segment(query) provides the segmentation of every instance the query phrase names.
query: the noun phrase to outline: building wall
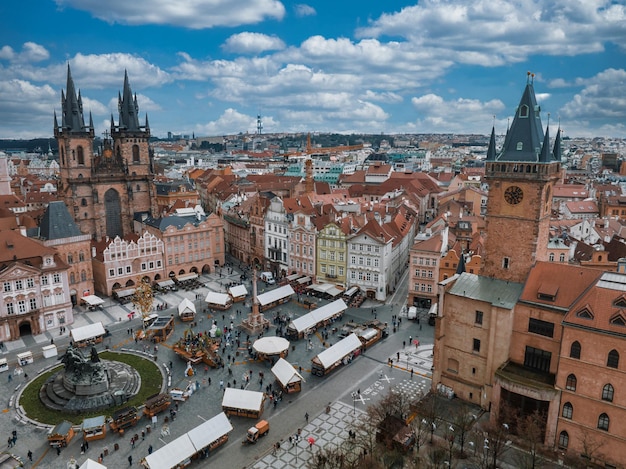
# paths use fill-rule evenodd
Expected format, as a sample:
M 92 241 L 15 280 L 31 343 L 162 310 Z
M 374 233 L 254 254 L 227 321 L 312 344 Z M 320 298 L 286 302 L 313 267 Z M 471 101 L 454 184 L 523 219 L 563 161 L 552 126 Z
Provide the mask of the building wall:
M 428 307 L 428 299 L 431 303 L 436 303 L 438 291 L 437 284 L 440 280 L 439 277 L 440 261 L 441 257 L 439 252 L 425 251 L 413 248 L 411 251 L 409 271 L 408 300 L 407 302 L 410 306 L 415 305 L 422 307 Z
M 296 213 L 289 229 L 289 258 L 290 260 L 289 273 L 294 272 L 311 277 L 315 280 L 315 268 L 316 238 L 317 234 L 310 220 L 310 216 Z
M 376 300 L 385 301 L 387 294 L 387 289 L 385 271 L 386 264 L 385 259 L 389 263 L 391 259 L 387 254 L 390 249 L 387 249 L 390 243 L 385 243 L 378 240 L 367 234 L 359 234 L 347 240 L 347 287 L 357 286 L 369 296 L 373 296 Z
M 347 252 L 346 237 L 339 226 L 334 223 L 329 223 L 319 233 L 317 239 L 317 265 L 316 276 L 319 281 L 345 286 L 347 278 Z

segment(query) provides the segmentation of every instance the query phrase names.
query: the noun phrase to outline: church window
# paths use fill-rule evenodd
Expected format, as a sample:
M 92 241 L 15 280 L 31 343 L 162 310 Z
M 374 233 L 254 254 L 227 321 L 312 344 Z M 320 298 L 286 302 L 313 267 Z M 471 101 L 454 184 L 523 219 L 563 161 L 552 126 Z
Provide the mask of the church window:
M 614 388 L 611 384 L 607 384 L 603 386 L 602 395 L 602 400 L 610 402 L 612 402 L 614 397 Z
M 87 200 L 84 198 L 82 198 L 81 201 L 81 206 L 87 206 Z
M 581 353 L 581 345 L 578 341 L 574 341 L 571 345 L 570 350 L 570 356 L 571 358 L 580 359 Z
M 577 383 L 577 379 L 575 375 L 571 374 L 567 376 L 565 388 L 570 391 L 576 391 Z
M 616 368 L 618 368 L 619 360 L 619 353 L 614 349 L 609 352 L 607 360 L 607 367 Z
M 77 155 L 78 163 L 79 165 L 83 165 L 85 164 L 84 155 L 84 150 L 82 146 L 78 146 L 77 149 Z
M 132 155 L 133 163 L 138 163 L 140 162 L 140 158 L 139 147 L 138 145 L 133 145 L 132 150 Z
M 517 142 L 516 149 L 518 151 L 524 150 L 523 149 L 523 142 Z
M 562 431 L 559 435 L 559 439 L 558 444 L 559 448 L 565 449 L 568 447 L 569 443 L 569 436 L 567 432 L 566 431 Z
M 519 113 L 519 117 L 523 118 L 527 118 L 529 114 L 529 109 L 527 105 L 522 105 L 520 108 Z
M 598 419 L 598 423 L 597 427 L 598 429 L 607 431 L 609 430 L 609 426 L 610 420 L 607 414 L 606 413 L 602 413 L 599 417 Z
M 573 407 L 571 403 L 567 402 L 563 406 L 562 414 L 563 418 L 572 419 L 573 415 Z

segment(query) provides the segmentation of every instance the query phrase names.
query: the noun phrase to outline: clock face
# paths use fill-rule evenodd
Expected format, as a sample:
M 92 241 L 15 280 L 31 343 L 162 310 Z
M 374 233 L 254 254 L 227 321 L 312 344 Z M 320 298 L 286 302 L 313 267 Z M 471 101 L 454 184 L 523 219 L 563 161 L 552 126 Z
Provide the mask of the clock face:
M 505 190 L 504 197 L 507 203 L 514 205 L 519 204 L 523 199 L 523 191 L 520 187 L 516 186 L 510 186 Z

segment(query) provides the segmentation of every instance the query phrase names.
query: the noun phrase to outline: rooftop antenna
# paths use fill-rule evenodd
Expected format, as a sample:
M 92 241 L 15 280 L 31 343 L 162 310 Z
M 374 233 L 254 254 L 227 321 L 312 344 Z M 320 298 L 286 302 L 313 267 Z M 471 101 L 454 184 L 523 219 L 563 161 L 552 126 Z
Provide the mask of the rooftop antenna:
M 257 116 L 257 134 L 260 135 L 262 134 L 263 125 L 262 122 L 262 118 L 260 113 L 258 113 Z

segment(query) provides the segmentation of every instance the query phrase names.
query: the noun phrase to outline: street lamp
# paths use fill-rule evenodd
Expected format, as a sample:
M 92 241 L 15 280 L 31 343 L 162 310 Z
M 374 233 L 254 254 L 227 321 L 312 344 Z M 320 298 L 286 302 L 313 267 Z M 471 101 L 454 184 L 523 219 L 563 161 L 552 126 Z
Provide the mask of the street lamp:
M 355 413 L 355 407 L 357 394 L 356 392 L 352 392 L 351 395 L 352 395 L 353 403 L 353 416 Z

